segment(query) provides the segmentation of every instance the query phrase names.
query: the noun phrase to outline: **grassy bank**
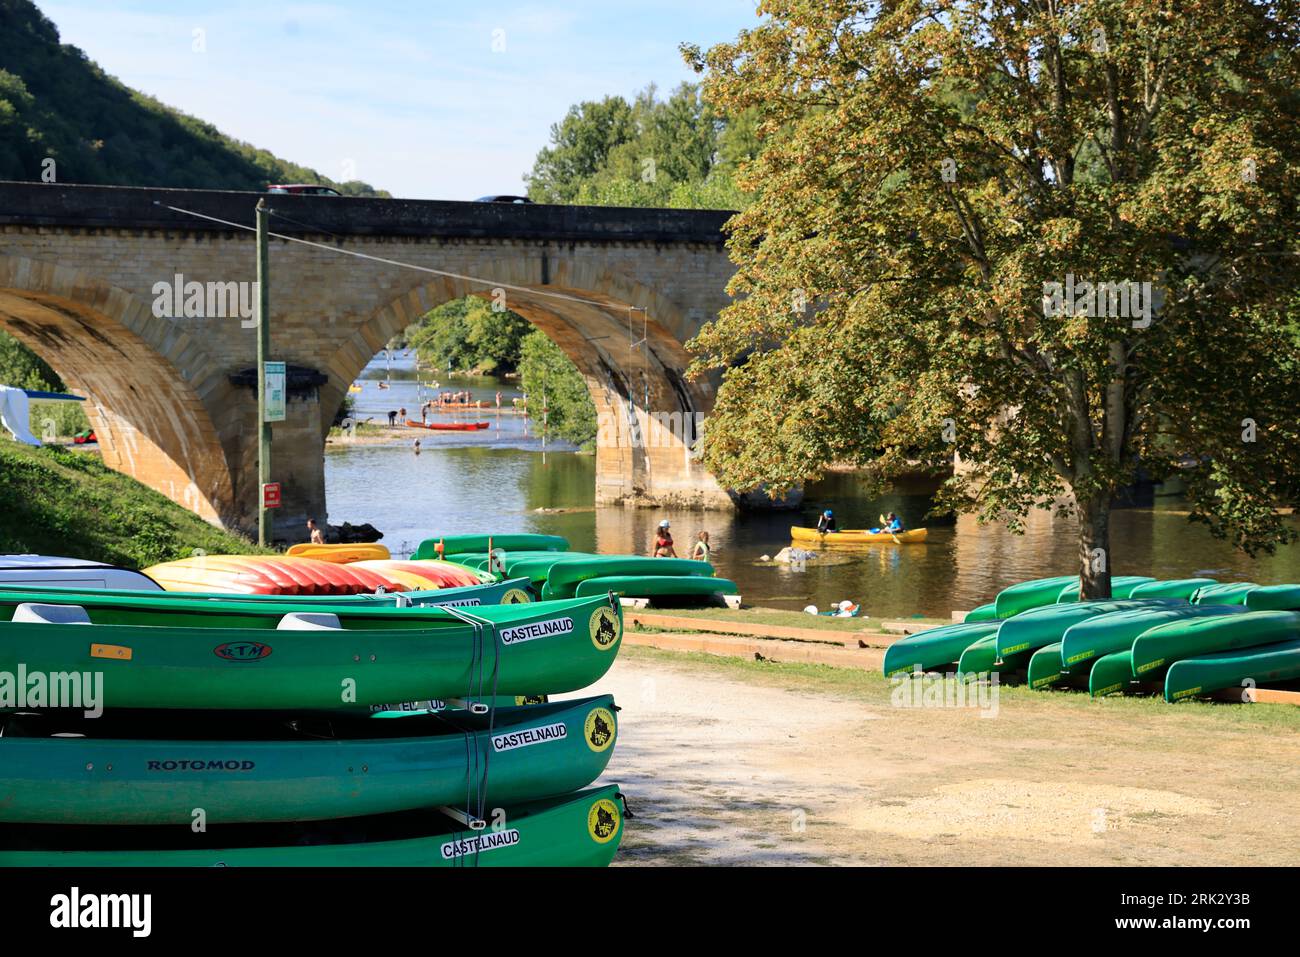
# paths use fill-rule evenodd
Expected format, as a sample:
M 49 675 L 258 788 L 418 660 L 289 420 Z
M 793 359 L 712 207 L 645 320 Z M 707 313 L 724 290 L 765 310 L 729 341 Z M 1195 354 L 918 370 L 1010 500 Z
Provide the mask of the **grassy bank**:
M 34 553 L 67 556 L 141 568 L 160 562 L 191 556 L 197 548 L 213 554 L 260 552 L 249 540 L 216 528 L 138 481 L 109 469 L 94 455 L 57 447 L 34 448 L 0 438 L 0 553 Z
M 746 624 L 788 627 L 819 631 L 851 633 L 880 630 L 885 620 L 900 620 L 895 618 L 867 617 L 843 618 L 808 614 L 803 612 L 751 606 L 739 609 L 719 608 L 647 608 L 643 614 L 650 615 L 656 614 L 681 618 L 696 618 L 717 623 L 733 622 Z M 938 626 L 952 623 L 946 620 L 917 617 L 908 621 L 918 625 Z M 632 609 L 627 609 L 625 614 L 632 615 Z
M 1034 690 L 1022 684 L 1003 684 L 998 687 L 999 707 L 1032 714 L 1039 708 L 1085 721 L 1089 715 L 1101 715 L 1172 728 L 1188 721 L 1193 727 L 1226 728 L 1255 732 L 1300 732 L 1300 708 L 1282 704 L 1236 704 L 1194 699 L 1170 705 L 1157 695 L 1117 695 L 1094 699 L 1085 692 L 1065 689 Z M 879 673 L 821 665 L 766 661 L 670 651 L 628 645 L 619 654 L 633 660 L 690 666 L 693 672 L 773 687 L 802 695 L 827 695 L 841 697 L 871 706 L 895 710 L 892 701 L 896 686 Z

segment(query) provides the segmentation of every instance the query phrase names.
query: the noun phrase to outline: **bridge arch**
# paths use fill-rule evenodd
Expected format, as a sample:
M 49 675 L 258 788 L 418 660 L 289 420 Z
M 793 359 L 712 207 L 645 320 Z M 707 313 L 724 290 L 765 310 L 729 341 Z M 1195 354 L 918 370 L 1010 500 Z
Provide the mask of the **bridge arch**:
M 71 388 L 88 396 L 85 407 L 106 465 L 135 478 L 214 523 L 230 522 L 235 514 L 231 470 L 206 406 L 189 370 L 212 368 L 200 341 L 151 315 L 150 305 L 126 291 L 75 268 L 16 255 L 0 254 L 0 326 L 47 362 Z M 201 385 L 221 388 L 219 379 Z
M 373 356 L 415 320 L 443 303 L 471 296 L 492 300 L 499 289 L 507 307 L 531 322 L 561 348 L 583 375 L 597 412 L 596 504 L 643 504 L 717 507 L 730 501 L 694 459 L 691 450 L 699 424 L 712 407 L 712 386 L 685 379 L 690 357 L 682 344 L 692 324 L 677 304 L 627 276 L 589 263 L 562 258 L 548 258 L 548 284 L 538 284 L 537 256 L 526 254 L 485 260 L 477 271 L 486 282 L 413 273 L 408 286 L 376 309 L 330 359 L 330 383 L 322 388 L 323 421 L 331 422 L 350 385 Z

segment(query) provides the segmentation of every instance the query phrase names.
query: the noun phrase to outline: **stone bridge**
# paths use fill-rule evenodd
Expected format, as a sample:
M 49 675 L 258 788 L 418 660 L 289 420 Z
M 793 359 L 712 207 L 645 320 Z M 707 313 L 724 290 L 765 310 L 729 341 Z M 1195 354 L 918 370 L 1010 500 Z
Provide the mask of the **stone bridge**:
M 731 499 L 688 453 L 695 425 L 712 407 L 715 382 L 686 381 L 684 343 L 728 302 L 725 287 L 734 270 L 723 247 L 724 212 L 626 209 L 269 195 L 271 231 L 320 245 L 270 239 L 271 357 L 301 368 L 291 379 L 287 421 L 273 425 L 272 479 L 283 483 L 284 507 L 276 513 L 277 538 L 298 539 L 307 516 L 325 516 L 324 441 L 349 385 L 388 340 L 430 309 L 463 296 L 497 297 L 550 336 L 580 368 L 599 414 L 596 503 L 731 507 Z M 220 191 L 0 183 L 0 326 L 43 357 L 86 402 L 106 462 L 216 523 L 255 529 L 258 491 L 256 397 L 247 373 L 256 363 L 256 327 L 237 312 L 239 293 L 254 304 L 255 242 L 255 205 L 265 194 Z M 161 289 L 198 282 L 206 292 L 172 309 Z M 343 255 L 339 249 L 420 267 L 426 271 Z

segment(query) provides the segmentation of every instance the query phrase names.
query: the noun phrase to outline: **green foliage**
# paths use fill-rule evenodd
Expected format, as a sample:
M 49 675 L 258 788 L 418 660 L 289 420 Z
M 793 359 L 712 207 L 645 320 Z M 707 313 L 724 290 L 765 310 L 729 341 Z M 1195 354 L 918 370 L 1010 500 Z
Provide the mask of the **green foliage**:
M 48 401 L 32 400 L 29 405 L 29 427 L 33 434 L 43 439 L 48 436 L 60 439 L 67 439 L 89 428 L 90 424 L 85 409 L 85 403 L 70 401 Z
M 724 369 L 725 379 L 705 437 L 704 462 L 729 487 L 782 492 L 839 460 L 862 464 L 883 477 L 907 465 L 963 463 L 940 502 L 1018 527 L 1027 510 L 1057 498 L 1081 519 L 1080 557 L 1108 545 L 1108 503 L 1141 462 L 1158 475 L 1185 459 L 1194 515 L 1245 549 L 1270 548 L 1292 536 L 1274 508 L 1294 501 L 1300 468 L 1299 389 L 1292 318 L 1300 288 L 1296 236 L 1300 165 L 1300 25 L 1294 5 L 1236 3 L 1189 7 L 1152 0 L 1087 0 L 1056 7 L 1020 0 L 991 6 L 959 0 L 883 6 L 854 0 L 769 0 L 761 25 L 703 54 L 687 47 L 688 60 L 707 72 L 705 99 L 728 116 L 755 110 L 762 151 L 737 179 L 755 201 L 732 221 L 733 303 L 691 344 L 701 357 L 695 370 Z M 1152 283 L 1161 301 L 1148 327 L 1121 315 L 1058 313 L 1043 306 L 1047 285 L 1069 276 L 1088 282 Z M 1109 580 L 1084 566 L 1091 596 Z M 1243 441 L 1247 418 L 1258 425 L 1256 441 Z
M 212 526 L 183 507 L 130 478 L 107 468 L 95 455 L 51 446 L 33 448 L 0 438 L 0 553 L 35 553 L 73 556 L 139 568 L 190 556 L 196 548 L 212 554 L 258 553 L 259 549 L 246 540 Z
M 758 150 L 753 113 L 742 113 L 734 123 L 726 123 L 703 102 L 696 87 L 685 83 L 662 101 L 652 85 L 629 103 L 619 96 L 574 105 L 561 123 L 552 127 L 551 145 L 540 152 L 528 180 L 530 198 L 542 202 L 617 206 L 740 209 L 749 201 L 733 180 L 736 169 Z
M 348 195 L 387 195 L 362 182 L 337 183 L 311 170 L 224 135 L 212 125 L 167 106 L 153 98 L 130 89 L 104 71 L 75 46 L 60 44 L 57 29 L 29 0 L 0 0 L 0 180 L 40 181 L 45 158 L 54 159 L 57 182 L 262 190 L 270 183 L 321 183 Z
M 528 411 L 537 428 L 545 427 L 548 437 L 563 439 L 586 449 L 592 449 L 597 432 L 596 411 L 586 384 L 580 372 L 560 348 L 540 330 L 534 330 L 523 338 L 519 368 L 523 387 L 528 399 Z
M 446 303 L 430 311 L 408 337 L 409 345 L 417 349 L 421 363 L 439 370 L 467 371 L 482 374 L 499 374 L 513 371 L 518 367 L 522 341 L 532 328 L 528 321 L 508 310 L 494 311 L 490 303 L 477 297 L 467 297 Z
M 65 391 L 64 383 L 49 365 L 8 334 L 0 330 L 0 384 L 17 388 L 46 391 Z

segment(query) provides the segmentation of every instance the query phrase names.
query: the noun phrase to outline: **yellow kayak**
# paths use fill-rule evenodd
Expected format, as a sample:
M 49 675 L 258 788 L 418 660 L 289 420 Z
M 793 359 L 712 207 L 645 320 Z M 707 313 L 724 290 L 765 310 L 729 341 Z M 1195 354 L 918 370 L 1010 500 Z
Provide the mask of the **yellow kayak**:
M 883 543 L 895 544 L 924 543 L 929 531 L 925 528 L 908 529 L 898 533 L 873 533 L 867 530 L 846 530 L 821 534 L 814 528 L 794 527 L 790 528 L 792 540 L 796 542 L 815 544 L 823 546 L 848 546 Z
M 386 560 L 391 558 L 390 552 L 384 545 L 375 543 L 347 544 L 324 544 L 300 543 L 290 547 L 286 553 L 288 556 L 311 558 L 338 564 L 343 564 L 368 560 Z

